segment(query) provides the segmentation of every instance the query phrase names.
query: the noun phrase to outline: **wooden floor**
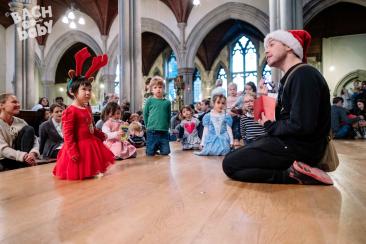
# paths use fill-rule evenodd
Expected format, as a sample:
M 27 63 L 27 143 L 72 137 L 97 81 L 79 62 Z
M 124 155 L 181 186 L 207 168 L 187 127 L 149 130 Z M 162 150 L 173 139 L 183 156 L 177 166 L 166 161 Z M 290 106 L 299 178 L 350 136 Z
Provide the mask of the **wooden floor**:
M 107 175 L 102 178 L 76 182 L 61 181 L 54 178 L 51 173 L 54 164 L 43 165 L 35 167 L 0 173 L 0 243 L 9 243 L 163 243 L 289 243 L 340 243 L 344 244 L 366 243 L 366 141 L 337 141 L 336 145 L 341 159 L 341 164 L 337 171 L 331 175 L 335 182 L 334 187 L 289 185 L 250 184 L 231 181 L 221 171 L 221 157 L 200 157 L 181 150 L 179 144 L 172 144 L 173 153 L 168 157 L 158 156 L 147 159 L 141 151 L 137 159 L 120 161 L 110 169 Z

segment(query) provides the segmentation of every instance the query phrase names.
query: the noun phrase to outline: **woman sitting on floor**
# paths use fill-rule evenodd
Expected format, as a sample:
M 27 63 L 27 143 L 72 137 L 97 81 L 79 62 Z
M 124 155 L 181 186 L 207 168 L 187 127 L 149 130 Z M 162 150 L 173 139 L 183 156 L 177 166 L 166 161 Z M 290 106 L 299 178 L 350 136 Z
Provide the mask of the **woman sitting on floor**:
M 20 111 L 20 105 L 15 95 L 7 93 L 0 95 L 0 171 L 21 168 L 36 165 L 36 159 L 39 155 L 38 146 L 38 142 L 33 128 L 30 126 L 22 119 L 15 117 Z

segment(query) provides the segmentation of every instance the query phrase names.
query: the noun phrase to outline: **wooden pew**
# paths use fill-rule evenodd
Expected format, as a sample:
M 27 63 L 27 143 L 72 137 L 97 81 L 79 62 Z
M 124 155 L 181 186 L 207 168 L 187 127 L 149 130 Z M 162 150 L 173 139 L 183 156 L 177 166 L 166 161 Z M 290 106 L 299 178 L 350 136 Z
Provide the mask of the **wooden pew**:
M 26 121 L 30 126 L 34 127 L 35 123 L 37 119 L 37 113 L 36 111 L 26 110 L 21 110 L 19 114 L 15 116 L 22 119 Z
M 19 114 L 16 117 L 23 119 L 31 126 L 34 127 L 35 123 L 37 119 L 37 113 L 36 111 L 26 110 L 21 110 Z M 100 113 L 95 113 L 92 115 L 95 122 L 96 123 L 100 118 Z

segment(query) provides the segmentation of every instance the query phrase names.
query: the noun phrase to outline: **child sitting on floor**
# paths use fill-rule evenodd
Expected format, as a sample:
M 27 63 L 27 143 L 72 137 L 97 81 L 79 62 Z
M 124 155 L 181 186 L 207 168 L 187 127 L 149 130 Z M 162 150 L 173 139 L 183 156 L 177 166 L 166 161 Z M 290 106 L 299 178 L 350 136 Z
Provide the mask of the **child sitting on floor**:
M 240 118 L 240 127 L 241 135 L 245 143 L 245 145 L 249 144 L 260 137 L 266 135 L 266 133 L 264 127 L 254 120 L 253 109 L 254 111 L 254 102 L 256 98 L 256 97 L 255 93 L 250 92 L 244 95 L 243 104 L 243 114 Z
M 145 146 L 145 140 L 143 128 L 140 122 L 134 121 L 132 121 L 129 126 L 129 131 L 128 129 L 129 134 L 129 138 L 128 139 L 131 144 L 137 148 L 139 148 Z
M 180 115 L 182 119 L 180 123 L 176 128 L 177 131 L 181 131 L 180 130 L 184 131 L 181 140 L 183 148 L 183 150 L 199 149 L 200 143 L 200 138 L 198 137 L 198 133 L 197 129 L 199 122 L 200 124 L 199 120 L 193 117 L 193 109 L 189 106 L 184 106 L 181 110 Z
M 213 109 L 208 113 L 204 116 L 202 121 L 204 128 L 201 144 L 202 151 L 195 154 L 200 155 L 213 155 L 217 156 L 221 155 L 225 155 L 230 152 L 230 151 L 233 146 L 233 136 L 231 127 L 232 123 L 232 119 L 231 116 L 225 113 L 226 101 L 226 97 L 221 94 L 217 94 L 213 96 L 212 102 L 213 104 Z
M 127 131 L 124 130 L 123 127 L 128 128 L 128 123 L 121 120 L 121 107 L 116 103 L 112 103 L 114 104 L 111 108 L 109 118 L 103 125 L 102 130 L 107 136 L 107 140 L 104 141 L 104 143 L 113 153 L 116 159 L 125 159 L 129 158 L 136 157 L 136 149 L 128 140 Z

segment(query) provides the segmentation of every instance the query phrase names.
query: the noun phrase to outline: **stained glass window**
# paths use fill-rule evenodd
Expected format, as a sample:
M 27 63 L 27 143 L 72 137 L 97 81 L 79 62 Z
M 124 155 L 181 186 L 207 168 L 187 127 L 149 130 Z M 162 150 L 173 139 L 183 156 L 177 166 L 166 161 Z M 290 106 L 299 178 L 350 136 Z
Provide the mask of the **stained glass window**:
M 257 83 L 257 52 L 255 47 L 251 40 L 245 36 L 242 36 L 233 44 L 232 49 L 232 61 L 231 65 L 232 77 L 232 81 L 237 84 L 238 91 L 243 91 L 246 83 L 250 81 Z
M 202 100 L 201 85 L 201 76 L 199 71 L 196 67 L 193 77 L 193 102 L 196 103 Z

